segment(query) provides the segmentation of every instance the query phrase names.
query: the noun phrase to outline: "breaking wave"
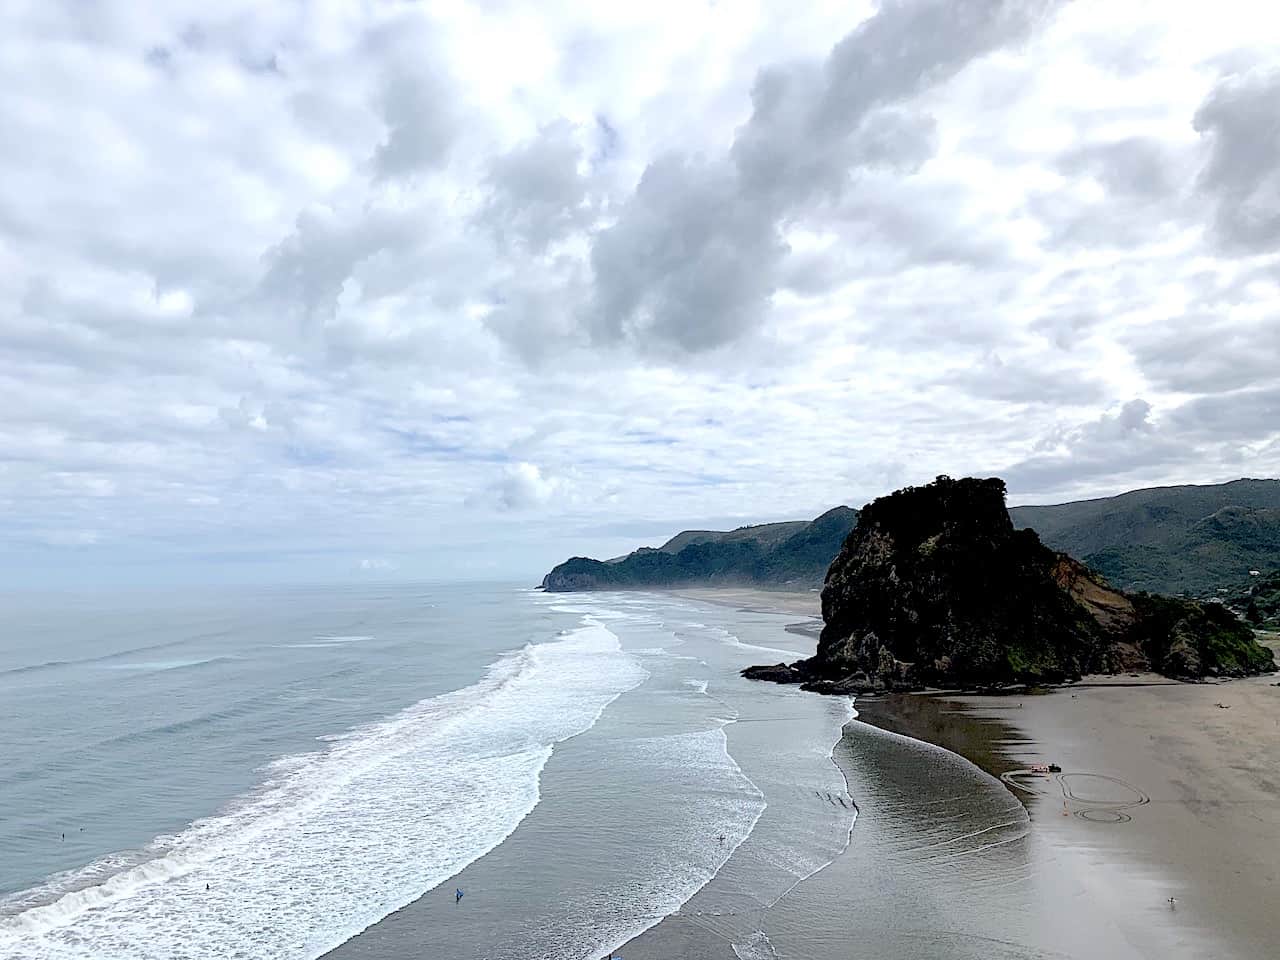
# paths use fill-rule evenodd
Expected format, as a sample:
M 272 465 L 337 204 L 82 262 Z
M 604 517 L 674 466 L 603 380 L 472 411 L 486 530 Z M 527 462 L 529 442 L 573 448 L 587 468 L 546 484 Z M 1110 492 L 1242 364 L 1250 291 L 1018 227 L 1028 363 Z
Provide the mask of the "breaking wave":
M 584 626 L 553 642 L 528 646 L 495 662 L 484 680 L 470 687 L 430 699 L 336 738 L 320 751 L 282 758 L 267 768 L 267 779 L 258 789 L 213 817 L 195 822 L 179 834 L 158 838 L 136 855 L 118 854 L 0 901 L 0 955 L 28 960 L 80 960 L 88 951 L 98 960 L 174 960 L 238 956 L 275 960 L 317 957 L 454 875 L 503 841 L 539 802 L 539 777 L 556 744 L 590 729 L 613 700 L 648 676 L 611 631 L 589 617 Z

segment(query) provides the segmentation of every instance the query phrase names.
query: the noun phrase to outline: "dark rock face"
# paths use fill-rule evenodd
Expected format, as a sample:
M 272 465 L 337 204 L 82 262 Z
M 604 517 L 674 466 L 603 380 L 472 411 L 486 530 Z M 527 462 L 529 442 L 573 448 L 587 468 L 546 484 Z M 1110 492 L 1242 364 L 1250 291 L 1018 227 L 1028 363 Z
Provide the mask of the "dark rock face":
M 803 676 L 798 673 L 795 668 L 784 663 L 773 665 L 747 667 L 741 674 L 748 679 L 764 680 L 779 683 L 797 683 L 803 681 Z
M 1117 592 L 1075 560 L 1045 547 L 1033 530 L 1015 530 L 1005 507 L 1005 487 L 1002 480 L 940 477 L 931 485 L 904 489 L 867 505 L 830 567 L 822 596 L 824 626 L 816 655 L 764 679 L 804 683 L 808 688 L 830 693 L 918 689 L 925 686 L 992 688 L 1007 684 L 1060 682 L 1091 673 L 1150 668 L 1179 678 L 1254 673 L 1276 668 L 1270 654 L 1255 642 L 1251 631 L 1228 612 L 1181 600 Z

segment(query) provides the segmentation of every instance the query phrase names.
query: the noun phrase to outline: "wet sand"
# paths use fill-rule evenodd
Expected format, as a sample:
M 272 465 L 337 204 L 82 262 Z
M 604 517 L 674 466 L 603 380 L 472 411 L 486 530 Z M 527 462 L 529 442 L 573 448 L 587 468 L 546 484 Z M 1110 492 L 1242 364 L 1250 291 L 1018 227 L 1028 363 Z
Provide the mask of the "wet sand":
M 1275 675 L 1214 684 L 1180 684 L 1153 677 L 1107 677 L 1038 696 L 906 695 L 858 703 L 862 720 L 950 748 L 1004 779 L 1030 812 L 1032 827 L 1055 850 L 1086 864 L 1089 885 L 1103 893 L 1100 901 L 1118 926 L 1140 947 L 1157 933 L 1172 934 L 1172 944 L 1160 956 L 1276 957 L 1280 926 L 1274 911 L 1280 896 L 1280 692 Z M 1061 776 L 1020 777 L 1012 771 L 1052 761 L 1064 768 Z
M 821 595 L 819 590 L 773 590 L 749 587 L 702 587 L 674 589 L 663 592 L 669 595 L 731 608 L 746 612 L 781 613 L 805 618 L 785 627 L 788 632 L 817 640 L 823 626 L 821 610 Z
M 1209 685 L 1180 684 L 1159 678 L 1121 676 L 1035 696 L 989 697 L 925 694 L 859 700 L 860 719 L 849 724 L 834 753 L 860 811 L 844 854 L 764 907 L 728 882 L 731 864 L 682 910 L 616 952 L 635 960 L 666 958 L 865 958 L 871 960 L 1014 958 L 1270 958 L 1278 955 L 1280 882 L 1280 687 L 1276 676 Z M 767 591 L 748 595 L 688 596 L 717 602 L 768 605 Z M 1063 773 L 1034 776 L 1018 772 L 1053 760 Z M 704 904 L 714 904 L 724 915 L 707 917 Z
M 671 595 L 748 611 L 791 614 L 815 618 L 821 618 L 821 593 L 816 590 L 772 590 L 749 587 L 693 587 L 661 591 Z
M 1032 827 L 1026 810 L 1001 783 L 956 754 L 855 721 L 849 725 L 833 756 L 845 774 L 860 811 L 845 852 L 818 873 L 762 902 L 758 892 L 734 888 L 731 863 L 678 913 L 616 951 L 630 960 L 799 958 L 803 960 L 917 960 L 924 957 L 952 960 L 1011 960 L 1015 958 L 1140 958 L 1148 955 L 1134 949 L 1123 932 L 1100 908 L 1091 890 L 1083 889 L 1077 865 L 1055 857 Z

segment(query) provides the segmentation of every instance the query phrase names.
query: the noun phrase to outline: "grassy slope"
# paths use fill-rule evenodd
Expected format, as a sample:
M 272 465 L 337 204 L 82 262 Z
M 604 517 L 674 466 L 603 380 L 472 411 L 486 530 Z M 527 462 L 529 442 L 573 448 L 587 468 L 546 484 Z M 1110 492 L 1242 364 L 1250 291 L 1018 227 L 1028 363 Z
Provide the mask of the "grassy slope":
M 1130 492 L 1116 497 L 1049 506 L 1016 507 L 1009 510 L 1016 526 L 1034 528 L 1048 545 L 1081 559 L 1122 589 L 1205 595 L 1246 582 L 1249 569 L 1271 570 L 1280 568 L 1280 480 L 1238 480 L 1227 484 L 1154 488 Z

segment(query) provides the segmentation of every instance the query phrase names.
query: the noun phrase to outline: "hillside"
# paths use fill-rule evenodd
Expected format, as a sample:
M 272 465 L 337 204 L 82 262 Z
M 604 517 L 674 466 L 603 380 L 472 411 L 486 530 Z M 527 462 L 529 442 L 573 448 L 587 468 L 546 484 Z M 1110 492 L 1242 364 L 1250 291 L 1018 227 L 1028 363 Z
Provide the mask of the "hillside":
M 1195 596 L 1212 596 L 1220 589 L 1246 586 L 1250 570 L 1267 572 L 1280 569 L 1280 480 L 1243 479 L 1222 484 L 1165 487 L 1137 490 L 1114 497 L 1047 506 L 1020 506 L 1008 510 L 1016 528 L 1033 528 L 1048 546 L 1078 558 L 1119 588 Z
M 822 595 L 824 625 L 815 657 L 792 664 L 747 669 L 746 676 L 780 682 L 800 682 L 814 690 L 837 693 L 930 686 L 986 687 L 1014 683 L 1060 682 L 1089 674 L 1148 668 L 1180 679 L 1246 675 L 1276 668 L 1270 652 L 1258 645 L 1250 629 L 1221 604 L 1205 604 L 1148 594 L 1130 595 L 1114 589 L 1077 561 L 1045 546 L 1031 529 L 1016 530 L 1005 507 L 1003 480 L 940 477 L 930 485 L 902 490 L 867 504 L 830 568 Z
M 578 556 L 559 564 L 543 578 L 542 587 L 551 592 L 674 586 L 697 584 L 746 584 L 799 588 L 820 586 L 832 559 L 856 521 L 857 512 L 841 505 L 810 521 L 795 521 L 744 527 L 731 531 L 684 531 L 658 548 L 642 548 L 621 558 L 606 562 Z
M 668 554 L 677 554 L 686 546 L 702 543 L 719 543 L 739 541 L 754 541 L 765 550 L 771 549 L 810 524 L 812 521 L 785 521 L 739 527 L 731 531 L 687 530 L 677 534 L 657 549 Z
M 1275 631 L 1280 628 L 1280 571 L 1266 575 L 1250 578 L 1250 582 L 1243 587 L 1232 591 L 1222 597 L 1223 604 L 1259 629 Z

